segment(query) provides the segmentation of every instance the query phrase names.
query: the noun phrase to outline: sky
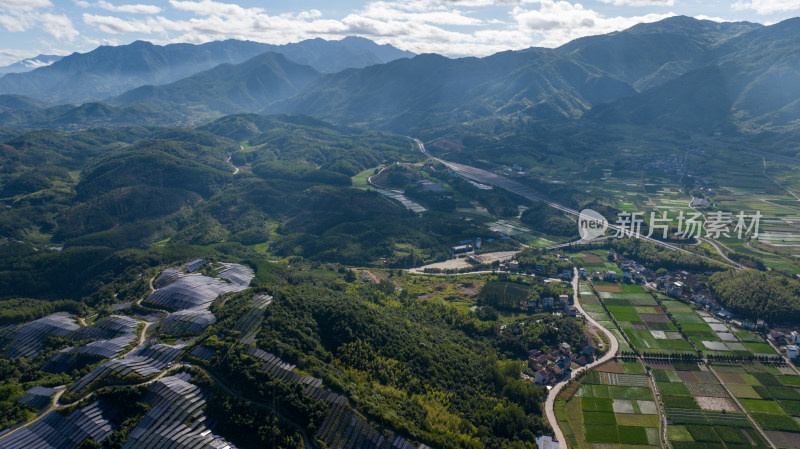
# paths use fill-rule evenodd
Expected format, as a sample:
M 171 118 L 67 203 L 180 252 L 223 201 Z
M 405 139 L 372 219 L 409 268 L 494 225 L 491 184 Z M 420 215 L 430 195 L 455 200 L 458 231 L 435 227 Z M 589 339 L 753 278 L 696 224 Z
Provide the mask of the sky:
M 0 0 L 0 66 L 40 54 L 65 54 L 90 51 L 100 45 L 123 45 L 140 39 L 159 44 L 181 42 L 198 43 L 231 38 L 279 44 L 317 37 L 336 40 L 353 34 L 418 53 L 437 53 L 452 57 L 469 55 L 482 56 L 505 50 L 535 46 L 554 47 L 579 37 L 621 30 L 642 22 L 651 22 L 675 15 L 722 21 L 746 21 L 770 24 L 800 15 L 800 0 L 588 0 L 579 2 L 570 0 L 330 0 L 257 1 L 253 0 L 176 0 L 160 1 L 138 0 Z

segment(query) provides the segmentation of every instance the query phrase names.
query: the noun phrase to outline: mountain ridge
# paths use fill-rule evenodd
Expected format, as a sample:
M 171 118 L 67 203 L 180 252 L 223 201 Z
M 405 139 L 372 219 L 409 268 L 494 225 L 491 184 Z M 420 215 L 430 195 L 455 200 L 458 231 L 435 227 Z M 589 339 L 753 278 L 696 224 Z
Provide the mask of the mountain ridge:
M 22 94 L 51 105 L 100 101 L 140 86 L 167 84 L 225 63 L 240 63 L 265 52 L 274 51 L 318 65 L 324 71 L 353 66 L 361 67 L 383 62 L 388 59 L 406 57 L 411 53 L 380 45 L 368 40 L 342 40 L 338 41 L 308 40 L 292 44 L 276 45 L 230 39 L 197 45 L 184 43 L 161 46 L 140 40 L 124 46 L 101 46 L 87 53 L 73 53 L 47 66 L 24 73 L 10 73 L 0 78 L 0 94 Z

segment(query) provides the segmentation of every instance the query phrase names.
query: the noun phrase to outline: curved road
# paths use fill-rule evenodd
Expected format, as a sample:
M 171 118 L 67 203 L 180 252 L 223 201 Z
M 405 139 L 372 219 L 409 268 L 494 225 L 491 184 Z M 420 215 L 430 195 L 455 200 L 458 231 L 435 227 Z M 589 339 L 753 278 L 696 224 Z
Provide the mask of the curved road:
M 579 299 L 579 276 L 578 269 L 574 268 L 573 286 L 574 304 L 575 308 L 583 315 L 590 324 L 595 326 L 601 330 L 606 336 L 611 344 L 603 358 L 598 359 L 591 363 L 575 370 L 571 376 L 574 377 L 579 374 L 603 363 L 615 357 L 619 349 L 619 344 L 616 338 L 609 330 L 602 326 L 586 313 L 580 304 Z M 559 443 L 560 449 L 566 449 L 566 441 L 558 423 L 554 408 L 555 400 L 568 381 L 568 379 L 557 384 L 549 391 L 547 399 L 545 403 L 545 414 L 554 432 L 554 437 Z
M 571 215 L 578 216 L 580 213 L 576 210 L 544 198 L 532 188 L 513 180 L 488 171 L 457 163 L 446 161 L 435 157 L 428 153 L 422 141 L 416 138 L 410 138 L 415 142 L 422 154 L 431 159 L 438 161 L 465 178 L 481 183 L 495 186 L 533 201 L 540 201 L 554 208 Z M 649 237 L 640 234 L 637 238 L 648 241 L 669 249 L 695 255 L 698 255 L 676 245 L 675 245 Z M 608 229 L 612 231 L 623 232 L 628 230 L 609 222 Z M 731 267 L 739 269 L 735 265 Z

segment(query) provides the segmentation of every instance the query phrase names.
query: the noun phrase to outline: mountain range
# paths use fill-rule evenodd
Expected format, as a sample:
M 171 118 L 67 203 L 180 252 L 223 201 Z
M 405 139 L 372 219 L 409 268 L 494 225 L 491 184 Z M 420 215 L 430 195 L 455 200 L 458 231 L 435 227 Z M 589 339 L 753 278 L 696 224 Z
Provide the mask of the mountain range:
M 89 79 L 106 76 L 96 67 L 85 77 L 76 61 L 91 61 L 107 54 L 109 78 L 118 80 L 113 87 L 94 86 L 94 95 L 119 90 L 126 84 L 147 83 L 102 99 L 107 105 L 101 118 L 124 117 L 137 123 L 137 112 L 149 116 L 140 123 L 150 123 L 152 115 L 165 114 L 175 120 L 200 120 L 233 113 L 300 113 L 341 124 L 356 124 L 402 132 L 474 121 L 494 117 L 523 117 L 540 121 L 578 119 L 598 124 L 626 123 L 687 129 L 700 132 L 780 130 L 796 127 L 800 101 L 800 19 L 792 19 L 769 26 L 745 22 L 722 23 L 679 16 L 652 23 L 640 24 L 623 31 L 577 39 L 557 48 L 535 48 L 503 52 L 481 58 L 472 57 L 452 59 L 431 53 L 408 58 L 409 54 L 359 38 L 348 38 L 334 42 L 319 39 L 281 46 L 280 51 L 261 52 L 267 45 L 229 41 L 193 46 L 156 46 L 140 42 L 122 47 L 103 47 L 79 57 L 73 55 L 44 68 L 0 78 L 0 89 L 5 90 L 11 79 L 32 86 L 52 72 L 59 74 L 62 83 L 76 82 L 78 86 L 58 90 L 76 96 Z M 18 125 L 35 116 L 41 127 L 54 112 L 43 115 L 41 104 L 52 98 L 43 93 L 34 100 L 6 96 L 0 103 L 0 124 Z M 58 105 L 59 125 L 69 121 L 66 117 L 91 118 Z M 200 49 L 224 48 L 198 57 Z M 138 61 L 122 56 L 137 49 Z M 143 56 L 161 54 L 158 64 Z M 195 72 L 178 79 L 179 74 L 189 72 L 189 64 Z M 223 64 L 212 63 L 227 58 Z M 38 92 L 32 87 L 26 93 Z
M 186 44 L 155 45 L 148 42 L 138 41 L 122 46 L 102 46 L 87 53 L 74 53 L 48 65 L 25 73 L 10 73 L 0 78 L 0 94 L 26 95 L 46 104 L 82 103 L 102 100 L 119 95 L 131 89 L 146 85 L 167 84 L 222 64 L 239 64 L 266 52 L 281 53 L 298 62 L 310 65 L 320 72 L 333 72 L 352 67 L 364 67 L 414 55 L 387 45 L 379 45 L 366 39 L 351 37 L 338 41 L 313 39 L 291 44 L 275 45 L 246 41 L 231 40 L 212 42 L 200 45 Z

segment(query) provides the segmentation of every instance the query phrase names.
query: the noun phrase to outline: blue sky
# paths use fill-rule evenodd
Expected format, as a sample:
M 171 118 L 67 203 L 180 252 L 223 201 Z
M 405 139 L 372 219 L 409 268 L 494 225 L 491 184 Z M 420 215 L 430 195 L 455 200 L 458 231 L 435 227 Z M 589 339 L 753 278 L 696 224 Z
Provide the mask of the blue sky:
M 131 1 L 107 0 L 0 0 L 0 65 L 40 54 L 64 54 L 88 51 L 100 45 L 122 45 L 139 39 L 161 44 L 176 42 L 198 43 L 229 38 L 275 43 L 294 42 L 309 38 L 339 39 L 348 35 L 357 35 L 419 53 L 432 52 L 453 56 L 490 54 L 502 50 L 541 46 L 553 47 L 578 37 L 604 33 L 627 28 L 637 23 L 655 21 L 675 14 L 717 20 L 742 20 L 770 24 L 799 15 L 800 0 L 738 0 L 734 1 L 664 0 L 443 0 L 353 0 L 337 1 L 315 0 L 269 1 L 241 0 L 219 1 L 205 0 Z

